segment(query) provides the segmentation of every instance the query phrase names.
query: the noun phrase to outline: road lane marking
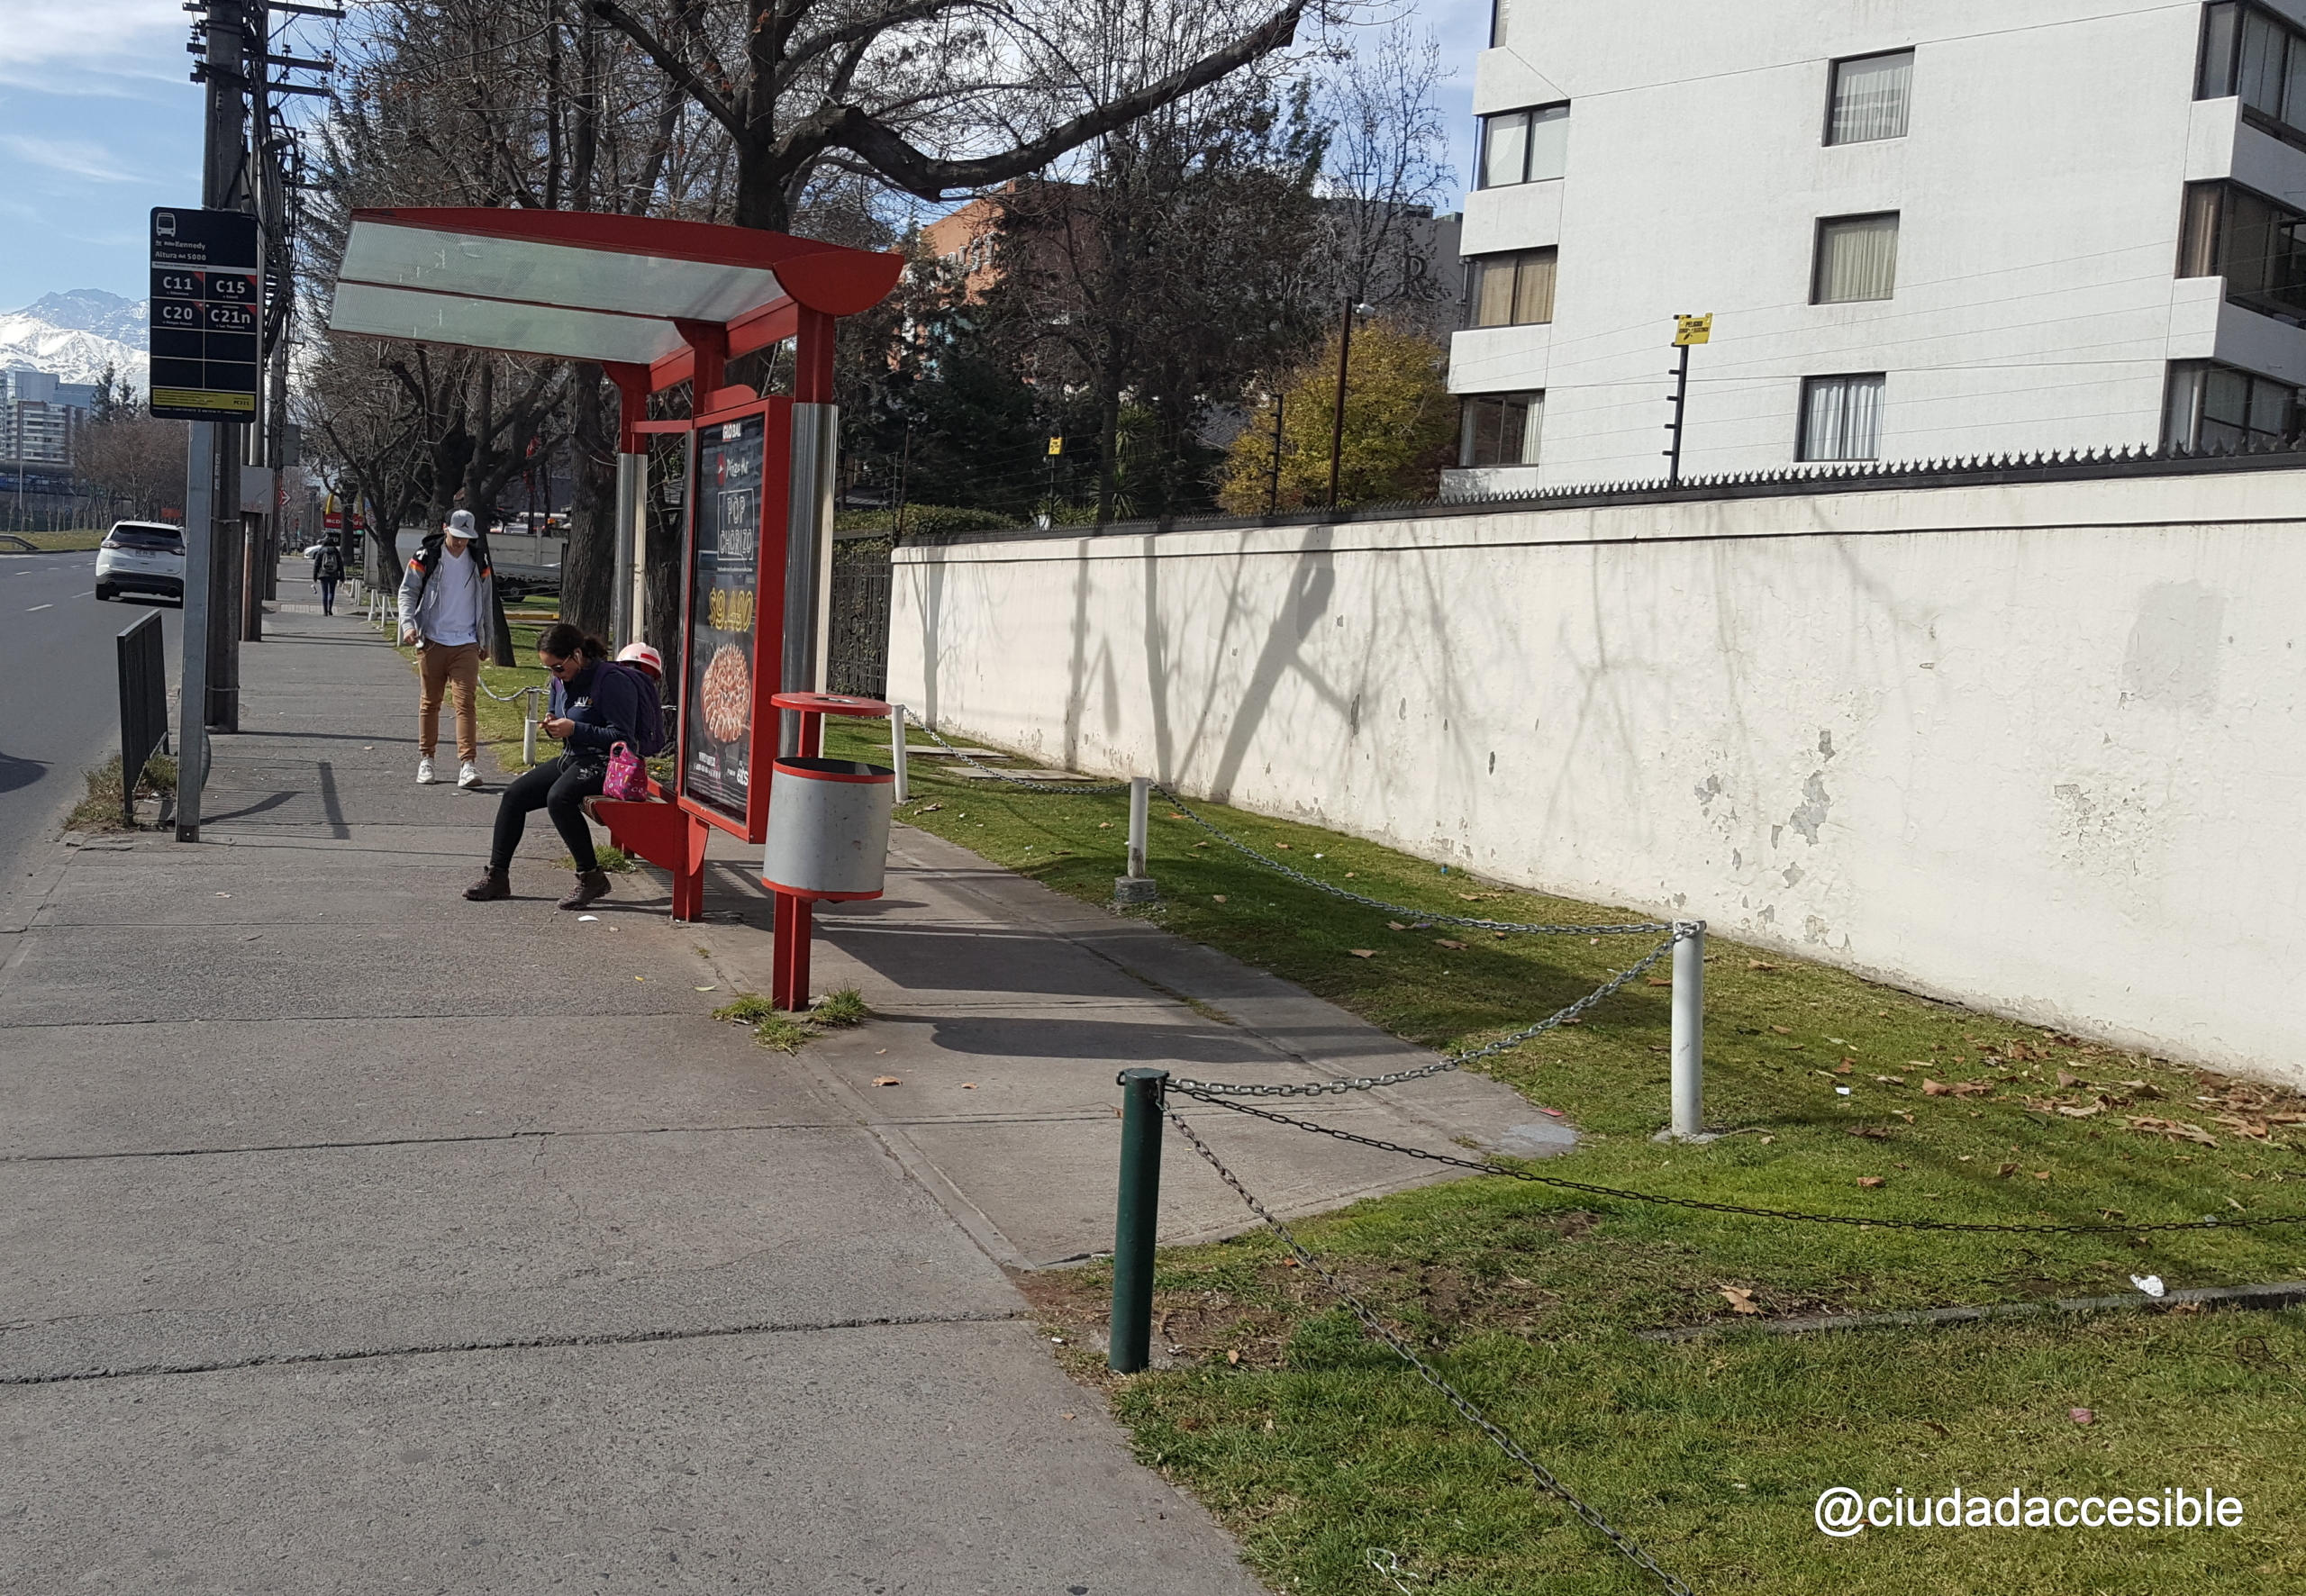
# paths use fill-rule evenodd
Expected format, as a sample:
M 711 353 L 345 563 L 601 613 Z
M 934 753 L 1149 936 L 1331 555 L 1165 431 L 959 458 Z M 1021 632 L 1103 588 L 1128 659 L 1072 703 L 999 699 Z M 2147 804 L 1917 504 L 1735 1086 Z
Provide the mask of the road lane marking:
M 32 607 L 25 612 L 30 613 L 53 607 L 52 603 L 46 603 Z

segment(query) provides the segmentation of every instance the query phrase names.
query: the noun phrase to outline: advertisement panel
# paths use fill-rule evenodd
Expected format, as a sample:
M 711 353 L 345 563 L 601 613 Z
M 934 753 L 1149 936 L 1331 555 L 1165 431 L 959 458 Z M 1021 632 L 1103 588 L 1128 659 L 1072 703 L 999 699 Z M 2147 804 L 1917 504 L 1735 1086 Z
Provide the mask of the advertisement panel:
M 758 413 L 699 428 L 687 580 L 690 610 L 680 724 L 683 764 L 680 788 L 684 796 L 722 817 L 742 834 L 751 812 L 756 703 L 766 704 L 778 662 L 757 658 L 763 513 L 766 420 Z M 770 671 L 772 680 L 756 685 L 760 669 Z

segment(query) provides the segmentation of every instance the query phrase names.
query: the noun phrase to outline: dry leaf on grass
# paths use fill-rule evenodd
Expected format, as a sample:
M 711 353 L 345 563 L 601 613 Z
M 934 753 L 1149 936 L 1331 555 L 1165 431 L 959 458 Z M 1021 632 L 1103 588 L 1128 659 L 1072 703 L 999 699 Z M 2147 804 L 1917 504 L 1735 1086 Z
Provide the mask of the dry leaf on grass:
M 1240 1361 L 1240 1355 L 1238 1349 L 1229 1349 L 1227 1356 L 1227 1361 L 1229 1365 L 1238 1365 Z
M 1462 950 L 1467 946 L 1464 942 L 1447 939 L 1436 939 L 1436 945 L 1441 948 L 1453 950 Z
M 1212 902 L 1221 904 L 1226 902 L 1228 898 L 1223 894 L 1212 894 Z
M 1371 958 L 1375 957 L 1375 949 L 1352 948 L 1347 951 L 1354 957 L 1364 958 Z
M 1719 1287 L 1720 1293 L 1729 1303 L 1734 1312 L 1742 1314 L 1757 1315 L 1763 1310 L 1753 1301 L 1754 1289 L 1730 1286 Z
M 1863 1125 L 1857 1125 L 1848 1128 L 1846 1134 L 1855 1138 L 1879 1139 L 1887 1139 L 1891 1133 L 1886 1128 Z
M 1648 978 L 1648 984 L 1653 986 L 1665 987 L 1670 987 L 1673 984 L 1670 978 L 1652 976 Z
M 2056 1074 L 2056 1083 L 2062 1089 L 2083 1084 L 2082 1077 L 2060 1068 Z
M 894 1076 L 875 1076 L 872 1083 L 876 1087 L 887 1086 L 894 1086 L 902 1084 L 901 1079 Z
M 2212 1147 L 2219 1145 L 2208 1132 L 2188 1122 L 2149 1117 L 2128 1117 L 2127 1125 L 2129 1129 L 2145 1134 L 2159 1134 L 2176 1139 L 2184 1139 Z
M 1779 968 L 1776 965 L 1757 960 L 1748 959 L 1748 970 L 1766 972 L 1773 972 Z
M 1392 931 L 1400 932 L 1407 930 L 1408 927 L 1403 922 L 1395 921 L 1387 921 L 1387 929 Z
M 1922 1092 L 1929 1096 L 1941 1096 L 1969 1097 L 1989 1094 L 1994 1090 L 1993 1082 L 1979 1080 L 1949 1084 L 1925 1078 L 1922 1084 Z
M 1883 1187 L 1886 1183 L 1885 1177 L 1875 1176 L 1859 1177 L 1857 1183 L 1860 1188 L 1871 1189 Z
M 2013 1163 L 2005 1162 L 1999 1165 L 1995 1172 L 1997 1178 L 2005 1178 L 2012 1175 L 2018 1172 L 2019 1166 Z
M 1770 1029 L 1776 1034 L 1789 1036 L 1793 1034 L 1790 1029 L 1782 1025 L 1773 1024 Z

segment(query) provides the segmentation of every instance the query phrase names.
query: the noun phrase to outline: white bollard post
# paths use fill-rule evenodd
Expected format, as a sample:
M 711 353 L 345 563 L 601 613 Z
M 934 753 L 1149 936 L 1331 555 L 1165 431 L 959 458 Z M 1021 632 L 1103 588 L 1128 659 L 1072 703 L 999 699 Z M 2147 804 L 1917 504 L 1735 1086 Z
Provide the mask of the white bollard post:
M 1120 903 L 1149 903 L 1158 900 L 1158 887 L 1146 872 L 1149 809 L 1150 777 L 1133 777 L 1130 786 L 1130 813 L 1126 874 L 1115 881 L 1115 899 Z
M 1702 1044 L 1704 925 L 1702 921 L 1677 923 L 1675 929 L 1683 935 L 1674 947 L 1671 993 L 1671 1133 L 1674 1140 L 1702 1140 Z
M 1133 879 L 1146 878 L 1146 860 L 1149 816 L 1149 777 L 1134 777 L 1130 781 L 1127 875 Z
M 903 803 L 909 800 L 909 784 L 906 748 L 906 712 L 903 704 L 891 704 L 890 722 L 892 743 L 891 755 L 894 775 L 894 803 Z

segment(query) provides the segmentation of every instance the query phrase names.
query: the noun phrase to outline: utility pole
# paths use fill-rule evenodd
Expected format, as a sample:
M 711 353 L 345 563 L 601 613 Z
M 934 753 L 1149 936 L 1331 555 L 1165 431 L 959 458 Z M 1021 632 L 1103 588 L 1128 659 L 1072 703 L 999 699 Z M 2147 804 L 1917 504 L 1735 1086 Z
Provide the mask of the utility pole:
M 1347 295 L 1341 320 L 1340 349 L 1337 379 L 1329 479 L 1328 507 L 1333 511 L 1338 507 L 1345 404 L 1347 396 L 1349 349 L 1356 313 L 1366 313 L 1372 307 L 1366 304 L 1357 304 L 1352 295 Z
M 1665 452 L 1669 459 L 1668 485 L 1678 485 L 1684 430 L 1684 413 L 1691 346 L 1709 342 L 1711 313 L 1702 315 L 1677 315 L 1674 345 L 1678 350 L 1677 367 L 1670 374 L 1675 376 L 1676 385 L 1671 396 L 1675 419 L 1666 426 L 1672 435 L 1671 448 Z
M 271 0 L 190 0 L 186 8 L 195 13 L 193 81 L 205 85 L 202 209 L 255 216 L 262 249 L 254 321 L 259 373 L 271 367 L 272 404 L 253 408 L 253 428 L 233 419 L 193 422 L 186 504 L 186 560 L 177 838 L 198 840 L 203 788 L 210 767 L 208 734 L 239 730 L 240 641 L 256 635 L 261 585 L 256 565 L 262 546 L 241 515 L 241 464 L 278 467 L 277 443 L 285 421 L 286 334 L 296 179 L 283 165 L 291 141 L 274 113 L 274 94 L 325 94 L 327 90 L 272 79 L 271 66 L 327 72 L 333 60 L 304 60 L 270 52 L 272 13 L 341 18 L 340 9 Z
M 1284 414 L 1285 404 L 1285 392 L 1276 392 L 1274 395 L 1276 408 L 1273 457 L 1269 481 L 1268 515 L 1277 513 L 1277 503 L 1284 440 Z

